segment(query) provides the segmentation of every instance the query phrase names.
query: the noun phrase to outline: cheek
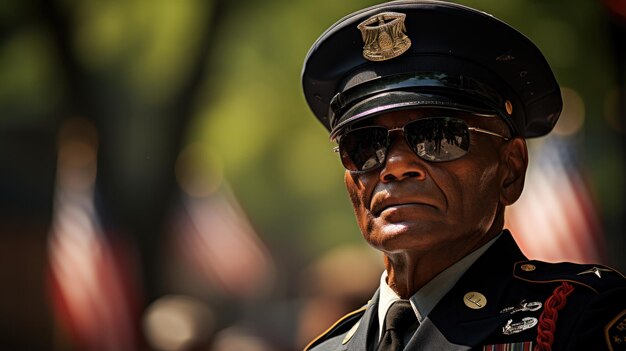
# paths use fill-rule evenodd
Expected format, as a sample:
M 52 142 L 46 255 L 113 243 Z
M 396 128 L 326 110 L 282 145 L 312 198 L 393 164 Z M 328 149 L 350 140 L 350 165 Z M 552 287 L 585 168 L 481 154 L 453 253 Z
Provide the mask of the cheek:
M 473 171 L 470 177 L 468 177 L 469 182 L 465 182 L 464 187 L 470 187 L 469 190 L 476 195 L 479 202 L 489 202 L 496 193 L 499 199 L 500 185 L 498 180 L 499 174 L 498 175 L 499 169 L 497 159 L 499 158 L 493 147 L 486 147 L 483 145 L 475 145 L 473 150 L 481 150 L 482 157 L 474 157 L 474 163 L 470 166 Z
M 496 192 L 499 194 L 498 169 L 497 165 L 492 164 L 484 167 L 481 172 L 479 178 L 477 186 L 480 190 L 480 192 L 486 194 L 490 194 Z
M 474 218 L 482 214 L 488 216 L 496 209 L 499 198 L 498 166 L 491 164 L 482 164 L 479 166 L 475 165 L 468 165 L 463 169 L 459 169 L 450 173 L 456 175 L 448 182 L 453 186 L 447 189 L 443 189 L 447 196 L 450 206 L 452 206 L 452 211 L 461 211 L 464 213 L 459 218 L 469 219 L 468 217 Z
M 365 175 L 356 176 L 347 171 L 346 172 L 343 179 L 350 198 L 356 219 L 357 224 L 361 230 L 362 234 L 367 241 L 371 243 L 372 238 L 370 234 L 374 231 L 374 222 L 372 216 L 369 211 L 369 204 L 375 181 Z
M 470 216 L 476 220 L 480 228 L 487 228 L 491 226 L 493 222 L 497 212 L 500 195 L 498 177 L 498 167 L 493 165 L 485 165 L 476 176 L 475 181 L 470 186 L 474 189 L 471 191 L 472 199 L 466 199 L 469 207 Z
M 354 210 L 358 224 L 363 229 L 367 228 L 370 223 L 369 219 L 370 217 L 368 209 L 369 209 L 369 200 L 372 189 L 371 182 L 366 175 L 354 175 L 347 171 L 346 172 L 344 178 L 344 182 Z
M 348 172 L 346 171 L 344 178 L 344 182 L 350 199 L 356 212 L 358 208 L 363 208 L 363 200 L 359 190 L 361 188 L 359 185 L 358 178 L 354 177 Z

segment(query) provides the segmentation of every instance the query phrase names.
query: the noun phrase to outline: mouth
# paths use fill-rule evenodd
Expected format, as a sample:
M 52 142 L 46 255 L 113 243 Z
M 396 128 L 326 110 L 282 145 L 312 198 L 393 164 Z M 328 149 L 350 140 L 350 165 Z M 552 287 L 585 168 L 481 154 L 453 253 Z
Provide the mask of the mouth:
M 443 208 L 444 202 L 438 191 L 427 184 L 419 184 L 419 188 L 416 184 L 406 183 L 408 184 L 391 184 L 383 186 L 382 184 L 378 187 L 374 189 L 369 200 L 369 205 L 370 212 L 373 216 L 378 217 L 386 210 L 397 210 L 401 212 L 402 216 L 410 214 L 406 211 L 413 211 L 428 210 L 439 210 Z
M 375 203 L 372 207 L 372 214 L 377 217 L 381 215 L 384 211 L 389 210 L 408 208 L 416 208 L 422 206 L 426 206 L 434 209 L 434 206 L 430 204 L 422 202 L 394 202 L 386 203 L 382 203 Z

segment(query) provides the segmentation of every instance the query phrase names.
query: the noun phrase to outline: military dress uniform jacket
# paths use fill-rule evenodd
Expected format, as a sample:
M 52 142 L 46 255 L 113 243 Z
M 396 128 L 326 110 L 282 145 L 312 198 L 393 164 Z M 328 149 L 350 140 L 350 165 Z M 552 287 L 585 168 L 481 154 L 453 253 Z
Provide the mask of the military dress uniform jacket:
M 617 271 L 601 265 L 583 265 L 568 263 L 553 264 L 539 261 L 528 260 L 522 253 L 508 231 L 504 231 L 500 238 L 472 265 L 422 322 L 406 346 L 406 350 L 599 350 L 626 350 L 626 278 Z M 345 316 L 326 332 L 308 345 L 304 350 L 325 351 L 345 350 L 356 351 L 374 350 L 379 328 L 377 314 L 378 290 L 366 306 Z

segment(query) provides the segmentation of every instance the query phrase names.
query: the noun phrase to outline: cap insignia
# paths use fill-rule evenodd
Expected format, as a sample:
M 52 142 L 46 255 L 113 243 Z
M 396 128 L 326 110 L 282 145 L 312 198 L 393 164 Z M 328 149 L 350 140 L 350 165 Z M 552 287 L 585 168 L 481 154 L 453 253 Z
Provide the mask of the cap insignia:
M 384 12 L 371 17 L 359 24 L 358 28 L 361 32 L 364 43 L 363 52 L 363 57 L 371 61 L 383 61 L 394 58 L 406 52 L 411 45 L 411 41 L 405 33 L 406 29 L 404 22 L 406 15 L 401 13 L 389 12 Z

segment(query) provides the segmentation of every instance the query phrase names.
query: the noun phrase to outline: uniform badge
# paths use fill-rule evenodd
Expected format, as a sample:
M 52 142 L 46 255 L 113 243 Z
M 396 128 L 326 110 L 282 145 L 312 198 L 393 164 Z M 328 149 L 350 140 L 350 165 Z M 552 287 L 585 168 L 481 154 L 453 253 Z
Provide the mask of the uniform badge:
M 539 319 L 532 317 L 525 317 L 519 322 L 515 322 L 511 319 L 509 319 L 506 325 L 502 329 L 503 335 L 510 335 L 518 333 L 531 328 L 537 325 Z
M 364 43 L 363 52 L 363 57 L 371 61 L 383 61 L 394 58 L 406 52 L 411 45 L 411 41 L 405 33 L 406 29 L 404 22 L 406 15 L 401 13 L 389 12 L 384 12 L 371 17 L 360 23 L 357 27 L 361 32 Z
M 621 311 L 614 319 L 605 326 L 605 337 L 609 350 L 614 351 L 622 350 L 626 350 L 626 310 Z
M 500 311 L 501 314 L 506 313 L 513 314 L 517 312 L 521 312 L 528 311 L 533 312 L 538 310 L 542 308 L 542 306 L 543 306 L 541 302 L 527 302 L 523 299 L 522 301 L 518 306 L 514 306 L 505 308 Z

